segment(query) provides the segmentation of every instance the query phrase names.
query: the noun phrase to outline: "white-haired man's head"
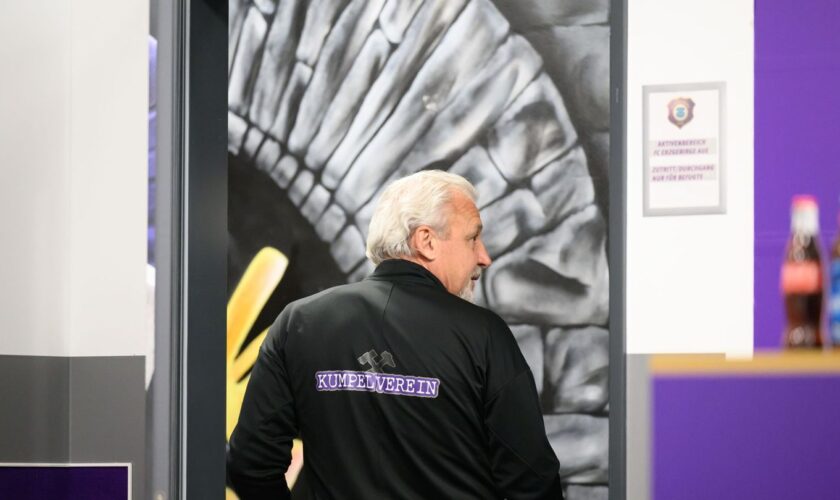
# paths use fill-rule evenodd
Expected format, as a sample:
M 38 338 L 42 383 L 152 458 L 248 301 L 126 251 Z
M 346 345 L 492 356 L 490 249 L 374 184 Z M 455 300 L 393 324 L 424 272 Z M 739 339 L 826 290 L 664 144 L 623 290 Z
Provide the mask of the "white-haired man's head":
M 482 269 L 490 265 L 491 261 L 481 240 L 482 223 L 475 204 L 477 197 L 475 188 L 461 176 L 437 170 L 419 172 L 393 182 L 383 191 L 372 216 L 368 234 L 366 255 L 375 264 L 390 259 L 402 259 L 414 262 L 426 268 L 436 276 L 450 292 L 468 300 L 472 297 L 472 291 Z

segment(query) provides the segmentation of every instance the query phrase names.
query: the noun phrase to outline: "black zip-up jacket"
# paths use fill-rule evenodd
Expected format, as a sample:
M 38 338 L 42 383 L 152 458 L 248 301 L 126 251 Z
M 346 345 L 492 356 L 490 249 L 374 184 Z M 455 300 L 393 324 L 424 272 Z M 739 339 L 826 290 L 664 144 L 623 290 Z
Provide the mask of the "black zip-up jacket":
M 271 327 L 250 377 L 237 427 L 231 437 L 228 452 L 228 480 L 243 500 L 289 498 L 283 475 L 289 464 L 293 437 L 300 436 L 304 444 L 304 477 L 314 499 L 562 499 L 558 461 L 547 440 L 533 377 L 507 325 L 495 314 L 450 294 L 433 274 L 416 264 L 403 260 L 388 260 L 379 265 L 371 276 L 359 283 L 339 286 L 287 305 Z

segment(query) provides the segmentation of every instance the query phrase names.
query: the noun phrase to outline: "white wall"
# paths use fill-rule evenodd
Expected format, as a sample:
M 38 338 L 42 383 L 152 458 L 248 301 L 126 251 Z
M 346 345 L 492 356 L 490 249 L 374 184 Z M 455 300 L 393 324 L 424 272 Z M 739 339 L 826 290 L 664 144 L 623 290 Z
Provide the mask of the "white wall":
M 0 64 L 4 76 L 0 86 L 0 145 L 4 154 L 0 187 L 0 225 L 4 232 L 0 248 L 0 354 L 65 356 L 136 355 L 145 353 L 145 295 L 148 69 L 147 57 L 148 1 L 67 0 L 56 2 L 7 2 L 0 17 Z
M 628 353 L 703 352 L 723 352 L 731 354 L 752 353 L 753 312 L 753 0 L 634 0 L 628 2 L 627 195 L 626 339 Z M 727 185 L 727 214 L 721 215 L 643 217 L 642 85 L 726 81 L 725 125 Z

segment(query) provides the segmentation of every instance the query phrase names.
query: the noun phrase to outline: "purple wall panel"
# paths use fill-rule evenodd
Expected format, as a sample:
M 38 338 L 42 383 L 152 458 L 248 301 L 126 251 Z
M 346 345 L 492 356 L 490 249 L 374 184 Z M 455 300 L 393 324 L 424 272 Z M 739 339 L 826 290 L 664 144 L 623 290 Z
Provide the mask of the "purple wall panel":
M 673 377 L 653 379 L 653 491 L 655 500 L 817 499 L 840 498 L 840 399 L 840 376 L 757 376 L 753 377 Z M 779 348 L 784 320 L 778 278 L 784 246 L 788 237 L 790 201 L 795 194 L 814 194 L 820 203 L 822 242 L 825 250 L 836 235 L 840 192 L 840 1 L 836 0 L 756 0 L 755 7 L 755 328 L 755 348 Z
M 760 348 L 779 348 L 784 320 L 778 281 L 784 246 L 789 233 L 790 201 L 794 194 L 815 194 L 820 204 L 823 248 L 826 249 L 837 233 L 838 198 L 840 194 L 840 29 L 840 3 L 836 0 L 812 0 L 804 3 L 796 0 L 757 0 L 755 4 L 755 202 L 755 347 Z
M 775 500 L 840 498 L 840 402 L 835 398 L 840 392 L 840 377 L 764 377 L 659 378 L 654 383 L 653 491 L 655 500 L 739 500 L 752 499 Z
M 57 466 L 53 467 L 17 466 L 15 467 L 0 467 L 0 498 L 20 500 L 128 500 L 128 467 L 89 467 Z

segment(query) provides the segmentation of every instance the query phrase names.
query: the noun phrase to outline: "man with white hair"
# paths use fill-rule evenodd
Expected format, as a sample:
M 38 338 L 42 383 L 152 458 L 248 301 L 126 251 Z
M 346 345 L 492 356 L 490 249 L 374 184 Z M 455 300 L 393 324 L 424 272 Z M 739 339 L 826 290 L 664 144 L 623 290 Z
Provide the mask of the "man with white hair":
M 481 240 L 482 227 L 473 186 L 460 176 L 439 171 L 422 171 L 394 182 L 384 190 L 370 222 L 366 254 L 377 267 L 373 274 L 359 283 L 336 287 L 287 305 L 270 329 L 250 378 L 238 424 L 231 437 L 228 458 L 228 479 L 242 500 L 290 497 L 283 476 L 289 464 L 292 440 L 299 435 L 304 443 L 304 479 L 316 499 L 553 499 L 562 498 L 557 459 L 546 438 L 533 377 L 506 323 L 494 313 L 470 303 L 476 280 L 491 261 Z

